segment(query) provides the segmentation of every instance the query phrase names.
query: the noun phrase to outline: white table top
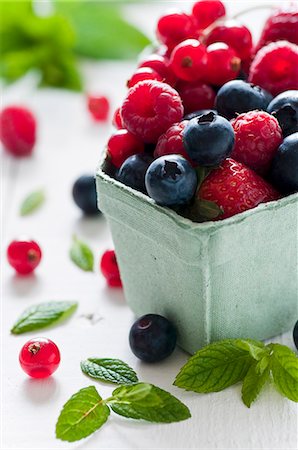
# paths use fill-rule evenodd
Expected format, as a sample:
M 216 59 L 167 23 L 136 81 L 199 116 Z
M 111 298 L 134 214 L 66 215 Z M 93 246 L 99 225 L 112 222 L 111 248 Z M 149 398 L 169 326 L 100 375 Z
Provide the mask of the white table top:
M 165 362 L 151 365 L 138 361 L 131 352 L 128 343 L 128 333 L 134 317 L 126 304 L 121 289 L 108 289 L 98 269 L 98 262 L 103 251 L 113 246 L 107 225 L 103 217 L 85 219 L 72 201 L 71 188 L 76 177 L 86 172 L 94 173 L 101 151 L 111 130 L 111 126 L 99 126 L 90 121 L 82 95 L 63 91 L 35 89 L 31 76 L 4 90 L 4 104 L 23 103 L 32 108 L 38 119 L 38 141 L 33 158 L 15 160 L 1 152 L 2 165 L 3 239 L 1 258 L 2 279 L 3 283 L 1 324 L 2 352 L 2 449 L 93 449 L 97 448 L 122 449 L 198 448 L 205 449 L 297 449 L 297 406 L 277 394 L 272 386 L 267 387 L 261 397 L 249 410 L 241 402 L 239 385 L 217 394 L 200 395 L 185 392 L 171 385 L 176 375 L 188 356 L 178 348 Z M 80 360 L 91 356 L 121 358 L 135 368 L 141 380 L 153 383 L 171 392 L 188 405 L 192 414 L 192 419 L 177 424 L 155 425 L 125 419 L 113 414 L 106 425 L 88 439 L 71 445 L 55 439 L 54 430 L 59 411 L 67 399 L 80 388 L 95 384 L 103 397 L 110 395 L 114 386 L 94 382 L 83 375 L 79 367 Z M 79 300 L 79 309 L 68 322 L 51 329 L 19 336 L 10 335 L 9 330 L 15 320 L 27 306 L 47 300 Z M 55 341 L 61 350 L 62 362 L 55 375 L 45 380 L 30 380 L 19 368 L 18 354 L 23 343 L 35 335 L 42 335 Z M 125 93 L 124 82 L 132 70 L 132 65 L 125 63 L 85 64 L 84 70 L 87 86 L 92 90 L 97 90 L 109 95 L 114 107 L 118 106 Z M 39 242 L 43 251 L 43 259 L 34 276 L 18 278 L 5 261 L 6 247 L 12 239 L 26 234 Z M 96 273 L 84 273 L 70 262 L 68 252 L 73 233 L 91 245 L 96 257 Z M 39 211 L 29 217 L 19 217 L 18 212 L 20 203 L 26 194 L 41 187 L 45 188 L 47 201 Z M 291 333 L 275 339 L 293 348 Z M 92 321 L 83 316 L 94 314 Z

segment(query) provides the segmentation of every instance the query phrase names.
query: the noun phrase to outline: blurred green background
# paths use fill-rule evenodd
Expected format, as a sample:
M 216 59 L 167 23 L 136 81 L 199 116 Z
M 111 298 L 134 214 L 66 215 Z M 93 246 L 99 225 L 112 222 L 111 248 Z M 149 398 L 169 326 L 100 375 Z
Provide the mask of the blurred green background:
M 0 77 L 7 83 L 15 81 L 32 69 L 38 71 L 41 86 L 54 86 L 79 91 L 83 89 L 83 82 L 78 63 L 81 58 L 96 59 L 133 59 L 149 43 L 149 39 L 139 30 L 125 20 L 122 6 L 130 2 L 122 1 L 54 0 L 47 2 L 24 0 L 19 1 L 0 0 Z

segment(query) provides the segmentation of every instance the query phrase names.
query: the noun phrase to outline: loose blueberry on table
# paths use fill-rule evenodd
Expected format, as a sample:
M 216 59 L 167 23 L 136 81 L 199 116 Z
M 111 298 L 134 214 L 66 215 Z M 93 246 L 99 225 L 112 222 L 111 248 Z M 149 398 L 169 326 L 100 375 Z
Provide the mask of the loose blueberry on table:
M 94 175 L 81 175 L 75 182 L 72 189 L 72 193 L 74 201 L 79 208 L 87 215 L 95 215 L 99 213 L 97 203 L 96 184 Z
M 37 378 L 46 378 L 53 374 L 57 369 L 60 363 L 60 354 L 59 350 L 57 346 L 54 342 L 49 339 L 43 338 L 34 338 L 25 343 L 20 352 L 19 357 L 19 361 L 22 368 L 30 377 Z

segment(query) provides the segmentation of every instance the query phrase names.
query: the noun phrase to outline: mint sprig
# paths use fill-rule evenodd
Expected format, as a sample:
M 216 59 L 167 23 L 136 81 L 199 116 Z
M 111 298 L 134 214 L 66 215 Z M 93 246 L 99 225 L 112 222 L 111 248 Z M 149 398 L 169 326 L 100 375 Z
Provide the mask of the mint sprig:
M 138 378 L 134 370 L 126 363 L 118 359 L 104 358 L 89 358 L 81 362 L 81 369 L 83 373 L 89 376 L 94 379 L 107 382 L 118 384 L 132 384 L 138 382 Z
M 59 416 L 56 426 L 56 437 L 64 441 L 73 442 L 79 440 L 88 436 L 100 428 L 107 420 L 110 414 L 110 408 L 117 414 L 121 415 L 127 418 L 140 419 L 152 422 L 165 423 L 175 422 L 184 420 L 190 417 L 190 413 L 187 407 L 171 394 L 149 383 L 138 383 L 128 386 L 121 386 L 114 390 L 111 397 L 103 400 L 93 385 L 86 388 L 82 389 L 71 397 L 64 406 Z
M 45 195 L 44 190 L 40 189 L 28 194 L 22 202 L 20 208 L 20 214 L 21 216 L 25 216 L 30 214 L 34 212 L 41 207 L 44 202 L 45 202 Z
M 14 324 L 11 330 L 11 334 L 20 334 L 40 329 L 59 323 L 64 320 L 66 320 L 69 316 L 73 314 L 77 307 L 78 303 L 69 301 L 52 301 L 37 304 L 30 307 L 24 310 L 24 311 Z
M 94 261 L 94 256 L 92 251 L 87 244 L 80 240 L 75 236 L 73 236 L 73 240 L 72 245 L 70 249 L 70 257 L 73 262 L 81 269 L 85 271 L 93 271 Z
M 282 395 L 293 401 L 298 402 L 298 358 L 288 347 L 278 344 L 269 344 L 265 346 L 262 342 L 248 339 L 228 339 L 208 345 L 192 356 L 182 368 L 174 381 L 174 385 L 184 389 L 200 393 L 218 392 L 243 380 L 242 393 L 242 399 L 245 405 L 250 407 L 268 381 L 272 379 L 275 386 Z

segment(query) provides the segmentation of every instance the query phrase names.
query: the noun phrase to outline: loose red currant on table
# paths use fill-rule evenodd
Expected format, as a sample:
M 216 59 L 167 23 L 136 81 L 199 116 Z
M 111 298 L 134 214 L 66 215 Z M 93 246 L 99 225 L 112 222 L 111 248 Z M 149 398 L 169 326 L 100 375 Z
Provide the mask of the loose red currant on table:
M 181 79 L 187 81 L 193 81 L 205 78 L 205 73 L 207 61 L 207 57 L 206 50 L 205 46 L 201 44 L 198 40 L 194 39 L 187 39 L 179 44 L 173 49 L 170 60 L 170 66 L 176 76 Z
M 116 167 L 119 168 L 126 159 L 131 156 L 135 154 L 143 152 L 144 148 L 143 142 L 125 129 L 118 130 L 114 135 L 113 134 L 110 138 L 107 145 L 108 155 L 112 164 Z
M 101 122 L 107 121 L 109 114 L 110 108 L 110 104 L 108 98 L 104 96 L 97 95 L 97 96 L 93 95 L 89 95 L 87 101 L 88 105 L 88 109 L 95 121 L 97 121 Z
M 267 173 L 270 168 L 273 158 L 277 152 L 279 146 L 282 142 L 282 131 L 278 123 L 277 119 L 268 113 L 263 111 L 252 111 L 239 115 L 232 123 L 235 135 L 235 144 L 231 157 L 236 160 L 243 163 L 261 175 Z
M 48 377 L 54 373 L 57 369 L 60 363 L 60 353 L 58 348 L 56 344 L 52 341 L 48 339 L 44 338 L 35 338 L 30 340 L 23 346 L 19 355 L 19 361 L 21 366 L 25 373 L 34 378 L 44 378 Z
M 195 21 L 193 17 L 180 11 L 174 12 L 161 17 L 158 22 L 157 27 L 156 33 L 159 40 L 171 49 L 176 45 L 186 39 L 191 38 L 196 38 L 198 35 L 197 27 Z
M 9 264 L 15 269 L 18 274 L 23 275 L 27 275 L 33 272 L 35 268 L 39 265 L 41 258 L 42 254 L 41 250 L 39 246 L 35 241 L 27 239 L 23 239 L 21 240 L 16 240 L 11 242 L 7 249 L 7 256 Z
M 31 155 L 36 141 L 36 121 L 34 115 L 26 108 L 18 106 L 10 106 L 3 109 L 0 114 L 0 139 L 6 151 L 14 156 L 18 157 Z
M 214 107 L 215 98 L 216 96 L 215 92 L 212 87 L 200 81 L 190 82 L 181 81 L 177 84 L 176 88 L 182 100 L 184 108 L 185 114 L 189 114 L 198 110 L 211 109 Z
M 236 52 L 238 57 L 242 60 L 249 58 L 251 56 L 253 43 L 252 40 L 252 36 L 248 28 L 240 24 L 233 20 L 230 20 L 221 25 L 218 25 L 210 31 L 205 40 L 205 45 L 209 46 L 211 44 L 218 42 L 224 42 L 230 47 L 234 48 Z
M 225 7 L 221 1 L 217 0 L 198 0 L 194 5 L 192 9 L 192 13 L 196 20 L 196 23 L 199 29 L 204 29 L 206 28 L 221 17 L 224 17 L 226 12 Z
M 100 264 L 100 268 L 102 273 L 106 279 L 109 286 L 112 287 L 122 287 L 122 284 L 119 270 L 116 257 L 115 252 L 114 250 L 107 250 L 102 256 Z
M 149 80 L 163 81 L 163 78 L 159 73 L 152 69 L 148 67 L 142 67 L 137 70 L 128 81 L 127 84 L 128 88 L 132 87 L 140 81 Z
M 157 142 L 158 138 L 162 134 L 174 123 L 181 121 L 183 114 L 183 107 L 181 99 L 176 91 L 165 83 L 149 80 L 137 83 L 134 87 L 130 89 L 121 109 L 121 113 L 124 125 L 130 132 L 146 143 L 153 143 Z
M 241 60 L 237 55 L 235 50 L 224 43 L 214 43 L 207 47 L 207 56 L 206 81 L 211 84 L 218 85 L 222 85 L 231 80 L 235 79 L 240 72 L 241 64 Z
M 268 91 L 275 96 L 284 91 L 298 89 L 298 46 L 286 41 L 276 41 L 278 42 L 273 42 L 262 48 L 255 57 L 250 68 L 249 77 L 249 82 L 260 86 Z
M 113 116 L 112 123 L 115 128 L 119 129 L 123 129 L 124 127 L 122 120 L 121 113 L 121 109 L 119 106 L 115 111 Z
M 149 56 L 142 60 L 138 67 L 140 68 L 145 67 L 149 67 L 155 71 L 162 76 L 164 82 L 168 83 L 169 85 L 174 86 L 177 80 L 176 76 L 173 73 L 170 67 L 169 66 L 169 60 L 164 56 L 157 54 L 153 54 Z

